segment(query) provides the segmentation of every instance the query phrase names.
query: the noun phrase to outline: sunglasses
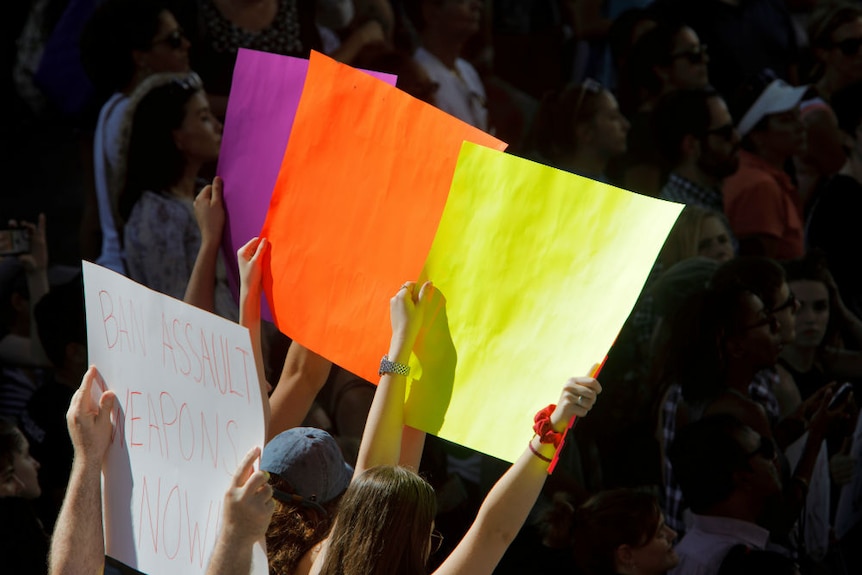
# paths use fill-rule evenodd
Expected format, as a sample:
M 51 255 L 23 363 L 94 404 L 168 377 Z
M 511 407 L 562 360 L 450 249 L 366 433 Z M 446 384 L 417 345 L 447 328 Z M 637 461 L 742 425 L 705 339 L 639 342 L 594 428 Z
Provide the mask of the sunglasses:
M 849 38 L 833 43 L 833 47 L 837 47 L 845 56 L 852 56 L 858 54 L 860 49 L 862 46 L 862 37 L 852 37 L 854 38 Z
M 771 313 L 768 313 L 764 318 L 750 325 L 743 327 L 741 331 L 745 332 L 765 326 L 769 326 L 771 332 L 776 333 L 780 326 L 778 319 Z
M 443 535 L 436 529 L 431 532 L 431 554 L 436 553 L 441 548 L 443 541 Z
M 704 63 L 708 56 L 706 43 L 692 49 L 680 52 L 674 53 L 670 56 L 672 60 L 681 59 L 686 59 L 691 64 L 697 64 Z
M 793 309 L 794 313 L 798 308 L 798 301 L 795 294 L 791 293 L 787 300 L 779 306 L 771 310 L 772 314 L 788 309 Z
M 707 131 L 707 135 L 715 135 L 729 142 L 733 140 L 736 134 L 736 129 L 733 123 L 729 123 L 716 128 L 714 128 Z
M 776 449 L 775 445 L 771 439 L 762 435 L 760 438 L 760 443 L 756 449 L 750 453 L 746 453 L 746 459 L 756 456 L 761 456 L 765 459 L 771 461 L 776 457 Z
M 177 50 L 183 47 L 186 37 L 182 28 L 177 28 L 169 33 L 167 36 L 152 42 L 153 46 L 164 43 L 172 50 Z

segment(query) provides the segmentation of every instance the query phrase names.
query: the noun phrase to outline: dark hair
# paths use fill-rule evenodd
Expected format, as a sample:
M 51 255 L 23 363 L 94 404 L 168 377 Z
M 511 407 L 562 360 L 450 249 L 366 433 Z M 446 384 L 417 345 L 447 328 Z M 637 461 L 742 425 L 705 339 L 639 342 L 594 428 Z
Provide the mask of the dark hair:
M 332 526 L 332 522 L 341 500 L 341 495 L 323 504 L 325 513 L 321 513 L 317 509 L 275 499 L 275 510 L 266 533 L 267 553 L 269 561 L 270 575 L 281 575 L 294 573 L 303 556 L 312 548 L 327 536 Z M 273 489 L 288 493 L 293 493 L 291 486 L 278 475 L 272 474 L 269 481 Z
M 660 379 L 663 383 L 676 382 L 681 386 L 683 396 L 687 402 L 700 403 L 709 401 L 725 390 L 730 358 L 725 348 L 728 337 L 739 332 L 741 303 L 746 296 L 751 296 L 752 292 L 740 284 L 717 289 L 713 287 L 694 293 L 685 300 L 670 319 L 669 329 L 670 335 L 659 355 L 660 359 Z
M 752 549 L 743 544 L 737 544 L 729 550 L 722 562 L 717 575 L 759 575 L 763 574 L 776 575 L 796 575 L 798 567 L 796 563 L 790 558 L 772 551 Z
M 829 295 L 829 318 L 823 339 L 820 345 L 822 347 L 839 345 L 840 315 L 837 311 L 837 303 L 839 295 L 835 289 L 827 263 L 826 255 L 818 250 L 810 250 L 801 258 L 784 262 L 783 266 L 786 273 L 786 279 L 788 283 L 795 281 L 811 281 L 823 283 Z
M 591 82 L 582 84 L 570 83 L 561 90 L 549 92 L 544 96 L 536 113 L 531 133 L 531 143 L 542 157 L 554 164 L 559 164 L 577 148 L 576 127 L 594 119 L 598 111 L 601 96 L 606 90 L 592 80 Z
M 130 83 L 135 73 L 136 67 L 133 56 L 133 51 L 148 51 L 152 46 L 152 42 L 158 32 L 161 12 L 169 10 L 169 0 L 109 0 L 98 6 L 84 28 L 80 42 L 82 64 L 90 79 L 99 90 L 110 93 L 122 90 Z
M 36 328 L 42 345 L 48 358 L 55 367 L 60 368 L 65 363 L 66 347 L 71 343 L 77 343 L 86 346 L 87 342 L 86 319 L 82 276 L 79 274 L 71 280 L 58 286 L 52 286 L 49 292 L 39 300 L 34 309 Z
M 160 75 L 153 80 L 163 82 L 167 78 L 174 78 L 152 88 L 141 98 L 134 109 L 127 155 L 126 178 L 118 200 L 119 212 L 123 220 L 128 220 L 133 207 L 144 191 L 162 192 L 181 178 L 186 161 L 185 157 L 175 144 L 172 132 L 180 127 L 185 117 L 189 100 L 203 89 L 199 79 L 194 73 L 184 77 Z
M 677 20 L 662 20 L 656 26 L 645 32 L 632 48 L 631 59 L 628 71 L 630 78 L 629 84 L 634 96 L 640 101 L 634 104 L 639 105 L 644 99 L 657 96 L 661 93 L 664 87 L 662 79 L 655 72 L 655 67 L 669 67 L 672 63 L 672 55 L 676 39 L 680 32 L 688 27 L 684 22 Z
M 735 490 L 734 472 L 748 468 L 746 453 L 740 443 L 739 438 L 749 428 L 732 415 L 726 414 L 714 414 L 689 424 L 678 431 L 668 453 L 674 474 L 682 490 L 684 498 L 694 513 L 703 514 L 709 511 L 712 506 L 725 500 Z
M 343 498 L 329 540 L 329 548 L 321 571 L 322 575 L 365 575 L 420 574 L 425 572 L 432 522 L 436 512 L 436 501 L 433 489 L 427 482 L 411 471 L 397 466 L 379 466 L 367 470 L 352 481 Z
M 841 131 L 848 135 L 855 141 L 857 137 L 857 131 L 862 123 L 862 91 L 862 82 L 857 82 L 839 89 L 834 93 L 830 102 L 838 121 L 838 126 Z
M 775 300 L 775 296 L 786 280 L 786 275 L 783 267 L 773 259 L 757 256 L 741 256 L 724 263 L 713 276 L 711 284 L 717 289 L 725 289 L 735 286 L 752 292 L 762 300 L 767 309 L 771 309 L 782 303 Z
M 674 169 L 682 160 L 682 142 L 686 136 L 693 135 L 703 139 L 708 133 L 711 122 L 709 99 L 719 97 L 718 93 L 711 87 L 701 89 L 683 89 L 673 91 L 660 98 L 652 114 L 652 127 L 658 149 L 667 168 Z
M 581 567 L 587 575 L 595 575 L 615 573 L 615 552 L 622 545 L 639 547 L 649 542 L 657 531 L 661 512 L 655 496 L 647 492 L 634 489 L 616 489 L 600 492 L 592 497 L 578 509 L 575 519 L 575 555 Z

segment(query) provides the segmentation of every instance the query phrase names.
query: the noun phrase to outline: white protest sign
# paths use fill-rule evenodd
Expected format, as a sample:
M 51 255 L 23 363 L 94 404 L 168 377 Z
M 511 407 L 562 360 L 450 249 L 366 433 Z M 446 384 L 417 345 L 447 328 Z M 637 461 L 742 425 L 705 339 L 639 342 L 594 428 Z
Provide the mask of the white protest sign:
M 89 359 L 101 372 L 106 386 L 117 394 L 114 435 L 103 470 L 106 554 L 140 571 L 154 575 L 171 573 L 204 574 L 221 524 L 223 497 L 242 458 L 254 446 L 263 446 L 265 435 L 262 399 L 248 331 L 241 326 L 144 287 L 110 270 L 83 262 Z M 269 573 L 261 547 L 255 550 L 254 574 Z

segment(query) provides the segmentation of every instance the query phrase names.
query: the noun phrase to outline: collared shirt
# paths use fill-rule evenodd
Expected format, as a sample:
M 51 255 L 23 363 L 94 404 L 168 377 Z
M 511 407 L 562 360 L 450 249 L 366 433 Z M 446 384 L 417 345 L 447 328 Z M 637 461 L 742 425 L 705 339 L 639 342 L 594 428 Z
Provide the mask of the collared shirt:
M 765 236 L 778 240 L 775 249 L 765 255 L 777 259 L 794 259 L 802 256 L 804 252 L 802 209 L 799 194 L 789 175 L 756 155 L 743 150 L 740 154 L 739 168 L 736 173 L 726 179 L 723 185 L 724 209 L 735 236 L 742 238 L 753 236 Z
M 676 568 L 670 571 L 670 575 L 716 575 L 728 551 L 737 544 L 744 544 L 754 549 L 761 550 L 766 548 L 770 532 L 756 524 L 734 518 L 699 515 L 694 515 L 693 525 L 675 548 L 680 561 Z
M 690 205 L 695 205 L 711 209 L 720 213 L 724 212 L 724 207 L 721 191 L 718 189 L 704 187 L 681 176 L 675 172 L 672 171 L 667 182 L 661 191 L 659 197 L 666 200 L 673 201 Z

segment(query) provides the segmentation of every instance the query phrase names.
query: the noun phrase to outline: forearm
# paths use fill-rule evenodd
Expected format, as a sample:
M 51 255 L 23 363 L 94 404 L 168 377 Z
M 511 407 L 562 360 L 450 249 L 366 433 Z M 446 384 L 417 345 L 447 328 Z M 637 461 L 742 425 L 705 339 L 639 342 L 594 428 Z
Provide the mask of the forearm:
M 482 505 L 473 524 L 456 548 L 434 575 L 453 575 L 463 573 L 474 575 L 490 575 L 521 528 L 545 483 L 549 463 L 538 457 L 528 448 L 492 488 Z M 554 454 L 554 446 L 540 444 L 534 439 L 533 446 L 542 456 L 551 459 Z
M 99 574 L 103 572 L 105 556 L 102 516 L 101 485 L 100 468 L 97 464 L 84 462 L 76 459 L 73 465 L 67 490 L 53 533 L 49 558 L 49 571 L 51 575 L 78 575 Z
M 331 362 L 293 341 L 288 351 L 279 381 L 270 397 L 271 411 L 271 424 L 268 440 L 285 430 L 301 425 L 309 411 L 315 398 L 327 379 L 332 366 Z
M 379 465 L 393 465 L 398 463 L 401 457 L 402 436 L 404 425 L 404 406 L 407 378 L 401 374 L 388 373 L 381 376 L 367 419 L 361 442 L 355 471 L 357 475 L 366 469 Z M 390 361 L 402 364 L 408 364 L 412 346 L 405 343 L 401 337 L 394 335 L 387 355 Z
M 402 431 L 402 436 L 399 460 L 399 465 L 415 470 L 418 470 L 424 448 L 426 433 L 404 424 Z
M 189 279 L 184 296 L 184 302 L 209 312 L 214 312 L 215 304 L 215 283 L 217 260 L 219 252 L 219 245 L 214 239 L 202 242 Z
M 261 341 L 261 321 L 260 317 L 261 297 L 259 290 L 250 293 L 241 288 L 239 307 L 239 324 L 248 329 L 254 357 L 263 404 L 265 427 L 265 436 L 269 438 L 269 429 L 271 421 L 271 406 L 269 400 L 269 387 L 266 377 Z
M 244 575 L 251 572 L 253 551 L 253 542 L 236 541 L 229 531 L 225 531 L 219 536 L 205 575 Z

